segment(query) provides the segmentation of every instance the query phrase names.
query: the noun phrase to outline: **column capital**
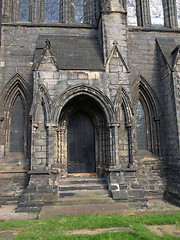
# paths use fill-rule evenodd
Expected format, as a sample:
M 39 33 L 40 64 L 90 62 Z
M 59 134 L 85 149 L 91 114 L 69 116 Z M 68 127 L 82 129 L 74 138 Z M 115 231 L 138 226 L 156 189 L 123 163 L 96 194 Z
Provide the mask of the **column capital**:
M 57 128 L 58 126 L 58 124 L 56 123 L 45 123 L 46 128 Z
M 126 125 L 127 128 L 133 127 L 133 123 L 131 122 L 127 122 Z
M 118 122 L 111 122 L 113 123 L 109 123 L 108 126 L 111 128 L 116 127 L 120 127 L 120 123 Z

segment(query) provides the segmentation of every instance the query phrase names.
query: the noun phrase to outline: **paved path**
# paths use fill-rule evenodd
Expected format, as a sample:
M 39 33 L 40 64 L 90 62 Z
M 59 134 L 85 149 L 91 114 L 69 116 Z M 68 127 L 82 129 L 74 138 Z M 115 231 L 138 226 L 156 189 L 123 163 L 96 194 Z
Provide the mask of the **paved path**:
M 17 205 L 4 205 L 0 206 L 0 221 L 16 220 L 33 219 L 41 219 L 49 217 L 66 216 L 72 216 L 84 214 L 94 214 L 99 213 L 110 214 L 133 215 L 139 215 L 155 213 L 167 213 L 180 212 L 180 208 L 176 207 L 165 201 L 161 200 L 154 200 L 150 202 L 149 206 L 149 210 L 142 210 L 136 211 L 129 207 L 128 204 L 124 203 L 94 204 L 79 205 L 69 206 L 54 206 L 50 205 L 50 206 L 46 205 L 42 207 L 42 210 L 38 213 L 16 213 L 15 211 L 17 207 Z M 154 209 L 154 206 L 157 206 L 157 209 Z
M 17 205 L 3 205 L 1 206 L 0 207 L 0 221 L 17 220 L 34 219 L 36 219 L 37 218 L 37 214 L 23 213 L 16 213 L 15 211 L 17 207 Z
M 128 205 L 125 203 L 114 203 L 112 204 L 90 204 L 84 205 L 64 206 L 44 206 L 41 211 L 39 215 L 39 219 L 50 217 L 65 216 L 74 216 L 84 214 L 94 214 L 98 213 L 111 214 L 122 214 L 126 215 L 126 212 L 128 215 L 133 212 L 134 214 L 134 211 L 130 209 Z
M 135 212 L 131 210 L 126 203 L 116 203 L 114 204 L 89 204 L 85 205 L 65 206 L 43 206 L 42 209 L 39 214 L 37 213 L 16 213 L 15 211 L 17 207 L 17 205 L 6 205 L 0 206 L 0 221 L 17 220 L 31 219 L 35 219 L 39 218 L 40 219 L 49 217 L 66 216 L 72 216 L 84 214 L 94 214 L 98 213 L 111 214 L 115 213 L 117 214 L 128 215 Z

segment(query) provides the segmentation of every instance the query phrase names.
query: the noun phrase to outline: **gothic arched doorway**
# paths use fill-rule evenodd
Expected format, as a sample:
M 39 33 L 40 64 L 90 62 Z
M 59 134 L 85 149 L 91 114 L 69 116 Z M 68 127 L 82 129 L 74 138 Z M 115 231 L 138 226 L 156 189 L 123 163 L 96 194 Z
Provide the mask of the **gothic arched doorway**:
M 80 110 L 76 112 L 71 116 L 67 125 L 67 161 L 68 173 L 93 173 L 96 171 L 95 158 L 95 131 L 93 122 L 90 116 L 84 112 Z
M 104 110 L 99 102 L 92 97 L 87 94 L 80 94 L 71 99 L 66 103 L 61 111 L 59 122 L 58 141 L 58 160 L 62 176 L 66 175 L 69 173 L 93 173 L 102 174 L 109 165 L 110 161 L 110 138 L 109 127 L 106 116 Z

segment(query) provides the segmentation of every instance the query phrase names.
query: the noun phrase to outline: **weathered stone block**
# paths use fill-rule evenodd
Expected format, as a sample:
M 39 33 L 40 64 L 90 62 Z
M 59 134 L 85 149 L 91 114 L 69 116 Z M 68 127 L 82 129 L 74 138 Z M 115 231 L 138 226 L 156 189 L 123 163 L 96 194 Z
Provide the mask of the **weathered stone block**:
M 121 190 L 123 191 L 112 191 L 112 198 L 115 200 L 128 200 L 128 195 L 127 191 Z

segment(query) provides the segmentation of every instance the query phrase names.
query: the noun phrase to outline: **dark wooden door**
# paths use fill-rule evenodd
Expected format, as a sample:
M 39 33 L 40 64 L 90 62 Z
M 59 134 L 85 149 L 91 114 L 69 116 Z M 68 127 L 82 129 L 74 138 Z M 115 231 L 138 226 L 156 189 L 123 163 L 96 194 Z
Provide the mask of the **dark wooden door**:
M 85 113 L 81 111 L 79 111 L 74 114 L 71 117 L 68 123 L 67 130 L 67 146 L 68 168 L 68 173 L 94 173 L 95 171 L 95 147 L 94 126 L 92 121 L 90 117 Z

